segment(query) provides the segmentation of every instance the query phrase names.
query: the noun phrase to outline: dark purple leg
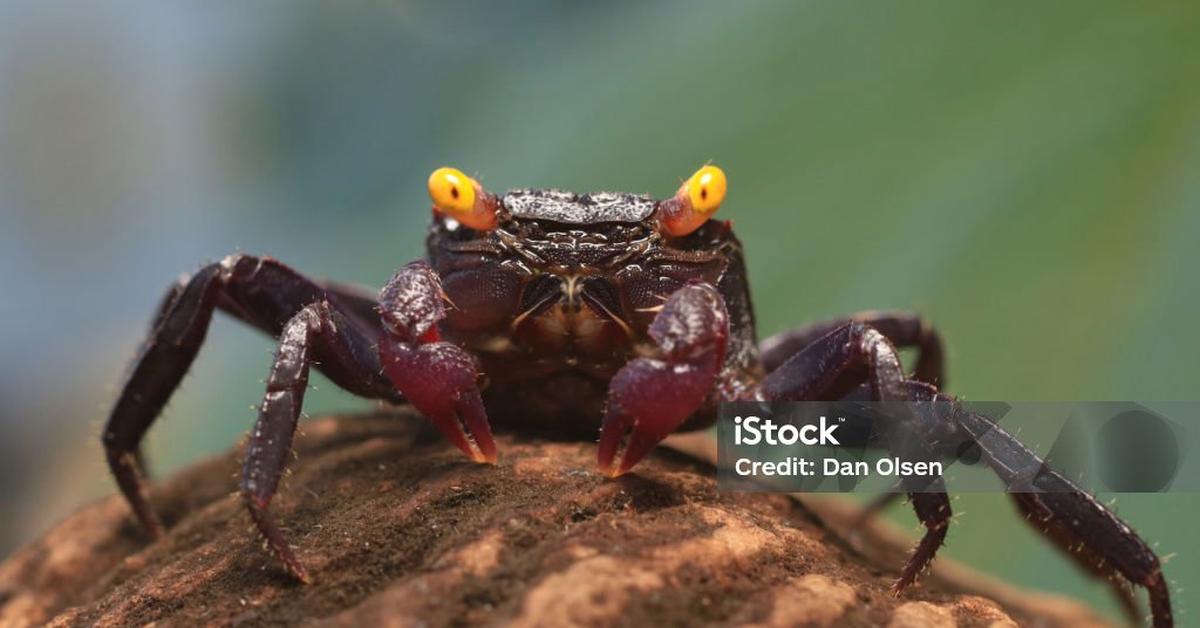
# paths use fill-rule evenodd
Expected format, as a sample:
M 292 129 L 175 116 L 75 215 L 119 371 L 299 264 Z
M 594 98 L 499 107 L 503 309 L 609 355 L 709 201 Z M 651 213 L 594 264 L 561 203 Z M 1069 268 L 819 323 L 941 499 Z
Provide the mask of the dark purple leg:
M 981 448 L 982 460 L 1005 482 L 1018 506 L 1036 528 L 1063 551 L 1070 553 L 1092 573 L 1110 580 L 1119 579 L 1147 588 L 1155 628 L 1166 628 L 1173 625 L 1169 591 L 1157 556 L 1133 530 L 1087 493 L 1045 465 L 1044 461 L 990 419 L 962 410 L 947 415 L 941 428 L 974 441 Z M 768 400 L 869 399 L 956 403 L 953 397 L 939 393 L 932 385 L 914 380 L 903 380 L 898 373 L 898 359 L 881 335 L 860 324 L 850 324 L 819 339 L 787 361 L 763 380 L 759 395 Z M 939 477 L 933 492 L 908 490 L 914 506 L 927 531 L 895 586 L 898 593 L 926 567 L 945 538 L 950 511 Z M 925 430 L 900 427 L 896 434 L 918 435 Z M 898 442 L 888 441 L 889 448 L 895 450 Z M 1116 587 L 1120 599 L 1127 597 Z
M 1052 543 L 1081 568 L 1099 579 L 1105 580 L 1120 603 L 1123 611 L 1132 625 L 1139 625 L 1142 621 L 1142 611 L 1126 579 L 1114 577 L 1113 568 L 1106 559 L 1072 537 L 1061 523 L 1055 520 L 1035 493 L 1013 493 L 1010 494 L 1020 513 L 1037 531 L 1048 538 L 1052 539 Z
M 205 268 L 169 289 L 160 305 L 149 334 L 133 364 L 126 383 L 109 416 L 102 437 L 108 463 L 121 490 L 145 530 L 157 538 L 163 529 L 149 504 L 144 489 L 139 461 L 141 440 L 192 363 L 203 342 L 214 310 L 219 308 L 277 337 L 287 321 L 308 305 L 326 298 L 335 305 L 339 297 L 274 260 L 237 254 Z M 399 401 L 400 397 L 380 373 L 378 358 L 368 344 L 356 344 L 351 350 L 357 361 L 351 363 L 332 359 L 318 368 L 336 383 L 361 396 Z M 368 322 L 353 314 L 347 315 L 349 327 L 378 328 L 378 322 Z M 363 332 L 362 339 L 377 335 L 373 332 Z
M 919 520 L 927 530 L 907 562 L 900 576 L 891 588 L 897 596 L 915 582 L 918 577 L 928 566 L 945 540 L 952 515 L 949 498 L 945 492 L 916 492 L 908 494 L 910 501 Z
M 335 302 L 339 310 L 366 324 L 365 326 L 377 331 L 382 331 L 379 315 L 378 289 L 355 284 L 326 280 L 316 280 L 317 285 Z
M 877 330 L 896 347 L 917 347 L 918 357 L 912 378 L 944 388 L 946 383 L 944 368 L 944 356 L 942 340 L 936 329 L 924 318 L 911 313 L 890 311 L 867 311 L 839 319 L 809 325 L 774 335 L 760 343 L 760 351 L 764 366 L 768 372 L 774 371 L 793 355 L 835 329 L 853 322 L 863 323 Z
M 866 387 L 870 399 L 881 401 L 909 400 L 909 381 L 905 378 L 897 351 L 882 333 L 865 324 L 853 322 L 844 324 L 809 344 L 764 378 L 758 389 L 758 396 L 767 401 L 834 400 L 859 392 L 860 387 Z M 926 532 L 894 585 L 894 591 L 899 595 L 931 561 L 944 540 L 949 526 L 950 510 L 949 501 L 938 478 L 934 491 L 909 491 L 909 496 L 918 517 L 926 528 Z M 893 449 L 898 444 L 888 442 Z
M 701 406 L 710 395 L 724 359 L 729 332 L 728 314 L 723 299 L 714 287 L 704 284 L 691 284 L 676 291 L 667 300 L 649 327 L 649 335 L 657 347 L 656 355 L 632 359 L 620 369 L 610 382 L 598 451 L 598 463 L 602 472 L 614 477 L 627 471 Z
M 1093 497 L 1050 468 L 1036 455 L 1005 430 L 985 417 L 961 411 L 956 418 L 959 427 L 978 444 L 983 455 L 982 459 L 1015 492 L 1009 493 L 1019 509 L 1046 538 L 1091 573 L 1110 582 L 1121 581 L 1144 587 L 1148 591 L 1154 627 L 1161 628 L 1173 626 L 1169 590 L 1158 558 L 1151 548 L 1127 525 Z M 1136 603 L 1124 601 L 1128 596 L 1120 585 L 1114 585 L 1113 589 L 1127 609 L 1137 614 Z M 939 400 L 953 401 L 949 396 L 938 395 Z
M 409 263 L 396 273 L 380 293 L 380 315 L 386 330 L 379 342 L 379 353 L 384 373 L 411 404 L 431 420 L 447 439 L 475 461 L 494 463 L 498 455 L 477 384 L 478 374 L 475 358 L 458 346 L 440 340 L 436 323 L 447 315 L 439 276 L 424 261 Z
M 764 365 L 768 372 L 775 370 L 793 355 L 834 329 L 852 322 L 863 323 L 877 330 L 896 347 L 915 347 L 918 353 L 915 367 L 911 377 L 916 380 L 942 387 L 946 384 L 943 344 L 939 334 L 929 321 L 916 314 L 894 311 L 865 311 L 844 318 L 812 324 L 779 333 L 768 338 L 760 344 L 760 352 Z M 868 503 L 854 523 L 854 527 L 861 526 L 895 502 L 904 493 L 898 492 L 883 493 Z
M 911 313 L 890 311 L 866 311 L 840 319 L 813 324 L 777 334 L 761 342 L 760 349 L 764 365 L 769 372 L 774 371 L 789 358 L 830 332 L 849 323 L 858 322 L 875 329 L 896 347 L 917 347 L 918 355 L 912 379 L 944 387 L 945 381 L 943 343 L 936 329 L 924 318 Z M 896 501 L 903 493 L 893 492 L 883 494 L 870 502 L 856 520 L 855 525 L 861 525 Z M 915 575 L 925 565 L 917 566 L 923 555 L 920 546 L 904 572 Z M 932 534 L 926 537 L 929 544 L 941 542 L 934 529 L 925 524 Z M 940 533 L 943 538 L 946 530 L 942 527 Z M 914 501 L 914 508 L 921 509 Z M 927 545 L 923 538 L 922 547 Z
M 1158 557 L 1133 530 L 1093 497 L 1046 465 L 1043 460 L 989 418 L 961 410 L 951 415 L 955 428 L 979 446 L 983 460 L 1005 483 L 1018 508 L 1039 532 L 1093 575 L 1108 580 L 1127 611 L 1137 615 L 1137 604 L 1130 597 L 1124 583 L 1142 586 L 1148 591 L 1154 627 L 1169 628 L 1173 623 L 1169 591 Z M 910 400 L 956 403 L 953 397 L 939 393 L 933 387 L 911 380 L 908 384 Z
M 1010 493 L 1018 508 L 1043 535 L 1088 572 L 1108 582 L 1127 612 L 1136 621 L 1141 611 L 1123 584 L 1127 582 L 1145 587 L 1148 591 L 1154 626 L 1160 628 L 1173 626 L 1169 590 L 1157 556 L 1130 528 L 1089 495 L 1076 488 L 1078 492 Z
M 364 367 L 363 353 L 374 354 L 371 339 L 325 300 L 304 307 L 286 323 L 280 335 L 280 344 L 268 377 L 263 401 L 246 450 L 241 489 L 247 509 L 270 549 L 279 559 L 291 575 L 304 582 L 309 580 L 307 572 L 297 559 L 268 509 L 291 454 L 291 446 L 307 386 L 310 366 L 318 356 L 325 367 L 344 372 L 358 371 Z
M 906 380 L 897 351 L 880 332 L 867 325 L 859 323 L 846 323 L 811 343 L 768 374 L 759 385 L 759 393 L 765 400 L 784 400 L 795 401 L 840 399 L 864 383 L 870 386 L 871 398 L 877 400 L 907 400 Z
M 917 347 L 917 364 L 912 373 L 912 379 L 942 387 L 946 384 L 946 367 L 941 336 L 930 322 L 914 313 L 889 311 L 866 311 L 832 321 L 810 324 L 800 328 L 783 331 L 761 342 L 760 348 L 763 364 L 768 372 L 773 371 L 803 348 L 842 325 L 854 322 L 863 323 L 877 330 L 897 347 Z M 890 506 L 904 494 L 900 492 L 885 492 L 866 505 L 851 526 L 860 527 Z

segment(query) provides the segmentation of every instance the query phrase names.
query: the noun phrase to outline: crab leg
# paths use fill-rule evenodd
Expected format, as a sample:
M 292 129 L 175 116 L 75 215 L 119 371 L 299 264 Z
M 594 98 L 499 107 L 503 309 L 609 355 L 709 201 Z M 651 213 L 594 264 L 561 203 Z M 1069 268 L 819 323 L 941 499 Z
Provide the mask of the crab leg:
M 627 471 L 701 406 L 710 393 L 722 365 L 729 332 L 728 314 L 723 299 L 714 287 L 706 284 L 692 284 L 679 289 L 670 296 L 649 327 L 649 335 L 656 345 L 653 357 L 636 357 L 620 369 L 611 381 L 598 449 L 598 463 L 602 472 L 615 477 Z M 626 438 L 627 442 L 622 452 L 618 451 Z
M 979 446 L 983 462 L 995 472 L 1013 492 L 1009 493 L 1018 509 L 1033 527 L 1086 571 L 1107 581 L 1128 616 L 1138 624 L 1140 612 L 1128 584 L 1140 585 L 1148 590 L 1154 626 L 1161 628 L 1173 626 L 1169 591 L 1158 557 L 1137 534 L 1096 499 L 1050 468 L 1040 457 L 987 417 L 964 411 L 956 411 L 944 417 L 953 424 L 945 426 L 960 431 L 960 438 L 969 438 Z M 924 383 L 910 380 L 906 384 L 908 400 L 954 404 L 957 400 Z M 910 495 L 921 520 L 932 533 L 937 531 L 928 521 L 916 499 L 917 495 L 941 495 L 925 492 Z M 862 400 L 871 398 L 869 386 L 863 383 L 846 397 Z M 913 558 L 923 554 L 920 545 Z M 944 515 L 949 516 L 948 503 Z
M 896 350 L 878 330 L 861 323 L 847 323 L 826 334 L 795 354 L 764 378 L 759 387 L 759 394 L 766 400 L 800 401 L 838 399 L 855 390 L 860 383 L 869 383 L 872 397 L 879 400 L 905 400 L 907 393 L 906 381 Z
M 1005 430 L 985 417 L 962 411 L 957 417 L 958 423 L 981 447 L 984 462 L 1013 489 L 1027 488 L 1029 492 L 1010 493 L 1018 508 L 1043 535 L 1089 571 L 1110 580 L 1117 575 L 1148 590 L 1154 626 L 1162 628 L 1173 626 L 1169 592 L 1159 559 L 1139 536 L 1093 497 L 1047 466 L 1044 461 Z M 1114 584 L 1118 597 L 1123 600 L 1127 596 Z M 1128 613 L 1131 602 L 1123 601 Z
M 1018 510 L 1029 524 L 1040 534 L 1048 538 L 1066 556 L 1086 572 L 1106 582 L 1132 625 L 1141 624 L 1143 612 L 1128 580 L 1122 577 L 1114 577 L 1113 567 L 1109 561 L 1073 536 L 1064 524 L 1048 508 L 1045 501 L 1036 493 L 1010 493 L 1011 497 Z M 1169 611 L 1169 604 L 1163 607 Z
M 877 330 L 863 323 L 851 322 L 836 328 L 792 356 L 763 380 L 757 392 L 762 399 L 796 401 L 837 399 L 861 392 L 860 387 L 865 388 L 871 400 L 888 401 L 909 400 L 909 389 L 916 383 L 905 379 L 900 360 L 895 347 Z M 945 539 L 951 515 L 950 505 L 939 477 L 931 488 L 905 486 L 916 514 L 926 528 L 926 532 L 906 564 L 892 589 L 898 594 L 911 584 L 932 560 Z M 894 450 L 902 447 L 902 442 L 889 438 L 888 446 Z M 906 434 L 902 425 L 891 431 L 898 435 Z
M 912 378 L 944 388 L 946 384 L 943 344 L 940 335 L 930 322 L 919 315 L 896 311 L 864 311 L 845 317 L 804 326 L 776 334 L 761 342 L 760 349 L 764 366 L 769 372 L 775 370 L 789 358 L 835 329 L 854 322 L 862 323 L 876 330 L 896 347 L 917 347 L 918 356 Z
M 372 354 L 370 339 L 327 301 L 323 300 L 305 307 L 286 323 L 280 335 L 280 345 L 268 376 L 264 398 L 246 450 L 241 487 L 242 496 L 251 516 L 270 549 L 284 565 L 290 574 L 304 582 L 309 581 L 308 573 L 295 556 L 268 508 L 290 456 L 292 442 L 307 385 L 310 366 L 318 354 L 327 367 L 348 370 L 359 368 L 363 363 L 363 356 Z
M 148 335 L 101 433 L 108 463 L 121 491 L 146 532 L 155 538 L 164 530 L 147 499 L 139 453 L 141 440 L 189 368 L 202 345 L 215 309 L 220 309 L 274 336 L 279 336 L 285 323 L 305 306 L 326 298 L 336 305 L 341 305 L 340 288 L 322 286 L 274 260 L 245 255 L 232 255 L 217 263 L 210 264 L 171 287 L 162 299 Z M 330 361 L 318 368 L 340 386 L 360 396 L 398 401 L 402 398 L 380 374 L 377 358 L 368 345 L 356 347 L 353 362 Z M 377 322 L 354 315 L 350 309 L 344 328 L 370 329 Z M 362 299 L 348 294 L 346 300 L 357 305 Z
M 496 447 L 477 384 L 478 374 L 475 360 L 469 353 L 453 344 L 440 341 L 436 323 L 445 316 L 445 305 L 439 277 L 424 261 L 407 264 L 389 281 L 380 293 L 380 313 L 386 331 L 379 343 L 379 354 L 384 373 L 412 405 L 429 418 L 448 440 L 476 462 L 495 463 L 497 456 Z

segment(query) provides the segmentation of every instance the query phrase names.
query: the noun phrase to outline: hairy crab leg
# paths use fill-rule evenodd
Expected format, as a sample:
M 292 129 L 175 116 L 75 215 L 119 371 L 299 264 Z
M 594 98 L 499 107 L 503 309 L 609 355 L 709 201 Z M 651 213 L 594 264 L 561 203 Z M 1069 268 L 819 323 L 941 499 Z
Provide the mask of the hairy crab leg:
M 729 334 L 728 314 L 723 299 L 714 287 L 707 284 L 691 284 L 679 289 L 669 297 L 651 324 L 648 333 L 655 344 L 656 356 L 634 358 L 619 370 L 610 383 L 598 450 L 598 463 L 601 471 L 610 476 L 617 476 L 627 471 L 701 406 L 710 394 L 722 366 Z M 618 451 L 626 438 L 623 451 Z
M 851 322 L 836 328 L 805 347 L 764 378 L 758 388 L 757 395 L 764 400 L 797 401 L 838 399 L 857 392 L 860 386 L 867 388 L 870 400 L 899 401 L 909 399 L 909 381 L 905 378 L 897 351 L 881 332 L 863 323 Z M 906 486 L 913 509 L 927 530 L 892 588 L 899 595 L 927 567 L 944 541 L 949 526 L 951 511 L 941 480 L 937 478 L 932 488 L 926 487 L 919 490 Z M 888 438 L 888 447 L 894 450 L 902 446 L 898 439 Z M 903 426 L 893 426 L 893 434 L 904 434 Z
M 276 337 L 285 323 L 304 307 L 325 298 L 336 304 L 340 297 L 336 288 L 327 289 L 273 259 L 234 254 L 217 263 L 210 264 L 171 287 L 162 300 L 146 338 L 101 434 L 107 461 L 119 487 L 145 531 L 153 537 L 161 536 L 163 528 L 146 497 L 139 452 L 142 438 L 184 376 L 202 346 L 214 309 L 220 309 Z M 341 387 L 362 396 L 401 402 L 401 397 L 381 374 L 375 353 L 359 346 L 356 350 L 357 361 L 352 367 L 334 362 L 317 367 Z M 348 313 L 348 325 L 369 329 L 378 322 Z
M 304 582 L 309 582 L 309 574 L 296 557 L 268 508 L 290 456 L 292 442 L 307 386 L 310 366 L 318 354 L 325 365 L 348 371 L 362 368 L 363 354 L 373 353 L 371 340 L 328 302 L 323 300 L 305 307 L 285 324 L 276 356 L 269 373 L 264 398 L 246 450 L 241 487 L 242 496 L 250 514 L 268 546 L 292 576 Z
M 1134 531 L 1093 497 L 1047 466 L 1044 461 L 1005 430 L 985 417 L 968 412 L 958 412 L 957 424 L 980 446 L 984 461 L 1008 486 L 1016 488 L 1026 487 L 1030 491 L 1010 493 L 1018 508 L 1043 535 L 1091 573 L 1110 579 L 1117 576 L 1147 589 L 1155 628 L 1166 628 L 1174 625 L 1168 588 L 1158 557 Z M 940 399 L 953 401 L 949 396 L 936 395 Z M 1115 589 L 1119 598 L 1124 597 L 1119 589 Z M 1030 469 L 1035 470 L 1032 477 L 1027 476 Z
M 918 351 L 917 362 L 910 378 L 945 388 L 944 349 L 940 335 L 931 323 L 920 315 L 895 311 L 865 311 L 846 317 L 804 326 L 773 335 L 760 343 L 760 351 L 763 363 L 768 372 L 775 370 L 791 357 L 833 330 L 853 322 L 863 323 L 877 330 L 896 347 L 915 347 Z
M 946 413 L 944 418 L 956 429 L 979 445 L 983 460 L 1014 492 L 1009 493 L 1018 509 L 1035 529 L 1088 573 L 1106 580 L 1126 613 L 1134 623 L 1140 622 L 1140 609 L 1127 584 L 1145 587 L 1149 594 L 1153 623 L 1156 628 L 1173 627 L 1169 590 L 1157 556 L 1137 534 L 1096 499 L 1046 465 L 1040 457 L 989 418 L 961 410 L 953 396 L 941 393 L 928 384 L 910 380 L 906 384 L 909 400 L 944 403 L 949 407 L 959 407 L 960 411 Z M 864 383 L 845 397 L 864 401 L 871 398 L 870 387 Z
M 847 323 L 829 332 L 789 358 L 764 378 L 758 388 L 758 394 L 765 400 L 803 401 L 836 399 L 844 397 L 865 382 L 870 386 L 872 398 L 880 400 L 907 400 L 906 379 L 896 350 L 878 330 L 861 323 Z
M 1009 493 L 1019 512 L 1037 532 L 1050 539 L 1053 545 L 1085 571 L 1097 578 L 1106 581 L 1126 616 L 1133 625 L 1141 624 L 1143 612 L 1126 578 L 1114 578 L 1113 568 L 1105 558 L 1075 538 L 1047 507 L 1036 493 Z
M 909 494 L 911 504 L 919 520 L 926 530 L 898 579 L 893 583 L 892 590 L 897 596 L 914 582 L 927 568 L 944 542 L 952 516 L 949 496 L 944 492 L 913 492 Z M 941 482 L 939 477 L 938 486 Z
M 477 383 L 478 375 L 476 361 L 469 353 L 453 344 L 440 341 L 436 324 L 445 316 L 444 298 L 439 277 L 424 261 L 409 263 L 397 272 L 380 293 L 380 315 L 386 330 L 379 342 L 379 353 L 384 373 L 412 405 L 429 418 L 448 440 L 476 462 L 494 463 L 497 458 L 496 448 Z
M 775 370 L 789 358 L 838 327 L 854 322 L 863 323 L 877 330 L 896 347 L 913 347 L 917 349 L 917 357 L 915 367 L 910 377 L 915 380 L 942 387 L 946 384 L 944 349 L 940 334 L 928 320 L 917 314 L 898 311 L 864 311 L 840 318 L 807 325 L 773 335 L 760 343 L 760 353 L 764 366 L 769 372 Z M 851 527 L 861 527 L 904 494 L 900 492 L 887 492 L 879 495 L 866 505 Z

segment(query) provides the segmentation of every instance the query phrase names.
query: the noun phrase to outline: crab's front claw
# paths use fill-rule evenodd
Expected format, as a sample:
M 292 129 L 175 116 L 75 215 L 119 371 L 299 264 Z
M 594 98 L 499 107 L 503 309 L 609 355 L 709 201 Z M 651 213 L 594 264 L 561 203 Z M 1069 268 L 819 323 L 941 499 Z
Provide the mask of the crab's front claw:
M 711 393 L 724 357 L 728 335 L 728 315 L 722 298 L 715 288 L 706 284 L 691 284 L 674 292 L 656 316 L 648 331 L 657 348 L 656 356 L 634 358 L 612 378 L 600 436 L 598 462 L 600 470 L 611 478 L 625 473 L 700 407 Z
M 677 429 L 702 404 L 711 389 L 717 371 L 713 365 L 673 364 L 667 361 L 648 358 L 637 358 L 621 369 L 611 382 L 608 403 L 603 421 L 598 451 L 598 463 L 601 471 L 611 477 L 619 476 L 629 470 L 661 441 Z
M 497 450 L 476 381 L 477 373 L 474 358 L 464 350 L 447 342 L 411 343 L 388 338 L 381 341 L 379 351 L 384 372 L 396 387 L 415 408 L 429 418 L 445 437 L 475 462 L 495 464 L 497 458 Z

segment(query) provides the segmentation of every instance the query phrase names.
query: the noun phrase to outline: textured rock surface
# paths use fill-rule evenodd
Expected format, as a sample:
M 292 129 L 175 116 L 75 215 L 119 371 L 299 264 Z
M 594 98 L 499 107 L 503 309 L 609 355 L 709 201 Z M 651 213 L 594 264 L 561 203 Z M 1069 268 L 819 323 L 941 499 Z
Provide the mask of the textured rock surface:
M 250 532 L 249 521 L 234 493 L 239 451 L 194 466 L 157 486 L 152 498 L 171 530 L 161 542 L 147 545 L 118 498 L 105 499 L 74 514 L 0 565 L 0 625 L 245 625 L 315 622 L 332 625 L 439 625 L 498 622 L 521 626 L 602 625 L 707 625 L 782 626 L 805 625 L 957 626 L 1084 625 L 1098 622 L 1086 609 L 1063 599 L 997 588 L 1003 608 L 986 597 L 990 585 L 965 571 L 935 576 L 897 600 L 887 590 L 900 563 L 877 565 L 872 553 L 896 560 L 896 541 L 870 535 L 857 550 L 832 533 L 813 510 L 786 496 L 718 494 L 706 463 L 665 450 L 644 461 L 633 475 L 609 482 L 594 472 L 594 444 L 499 439 L 502 459 L 497 468 L 470 464 L 411 416 L 400 413 L 307 421 L 297 443 L 299 458 L 274 507 L 316 581 L 307 587 L 288 580 Z

